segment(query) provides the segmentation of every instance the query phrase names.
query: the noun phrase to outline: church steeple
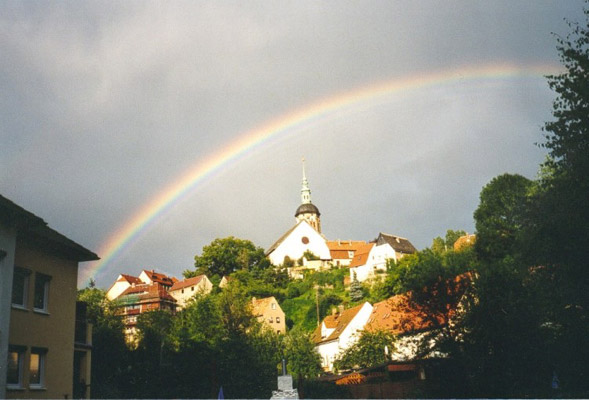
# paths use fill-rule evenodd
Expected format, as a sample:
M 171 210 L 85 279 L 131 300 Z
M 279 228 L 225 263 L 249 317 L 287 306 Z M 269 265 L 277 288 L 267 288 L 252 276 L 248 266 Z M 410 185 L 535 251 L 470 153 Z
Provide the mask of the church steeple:
M 310 204 L 311 202 L 311 193 L 306 176 L 305 165 L 305 159 L 304 156 L 302 160 L 303 166 L 303 176 L 301 194 L 301 200 L 302 204 Z
M 320 213 L 317 207 L 311 203 L 311 193 L 306 176 L 305 164 L 305 160 L 303 157 L 303 176 L 301 194 L 301 200 L 302 204 L 298 208 L 295 214 L 295 217 L 297 222 L 304 220 L 306 221 L 320 233 L 321 233 L 320 217 Z

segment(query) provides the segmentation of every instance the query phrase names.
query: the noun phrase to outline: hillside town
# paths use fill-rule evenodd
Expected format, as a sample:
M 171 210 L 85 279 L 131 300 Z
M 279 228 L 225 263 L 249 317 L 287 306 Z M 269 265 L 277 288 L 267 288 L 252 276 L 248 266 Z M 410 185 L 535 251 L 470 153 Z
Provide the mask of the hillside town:
M 445 227 L 445 235 L 432 228 L 425 212 L 421 223 L 432 236 L 431 244 L 418 249 L 406 225 L 369 227 L 372 237 L 328 238 L 324 233 L 320 209 L 313 201 L 303 158 L 299 206 L 294 210 L 279 210 L 295 217 L 266 250 L 245 237 L 213 237 L 183 266 L 168 270 L 165 263 L 131 266 L 112 258 L 112 281 L 100 287 L 94 277 L 77 286 L 86 263 L 100 261 L 100 253 L 57 231 L 35 210 L 41 202 L 62 204 L 94 232 L 95 224 L 85 223 L 94 213 L 103 218 L 111 204 L 88 210 L 85 202 L 97 193 L 82 191 L 83 209 L 71 207 L 70 193 L 39 197 L 27 204 L 29 181 L 22 176 L 23 195 L 17 203 L 0 193 L 0 399 L 181 398 L 291 399 L 318 398 L 589 398 L 589 105 L 589 8 L 584 9 L 585 24 L 567 21 L 571 33 L 565 37 L 556 35 L 562 70 L 545 78 L 556 95 L 550 120 L 542 126 L 544 159 L 533 179 L 507 171 L 486 180 L 473 211 L 451 199 L 442 199 L 473 218 L 474 233 L 455 226 Z M 157 253 L 172 258 L 173 240 L 154 246 Z M 88 110 L 108 100 L 100 92 Z M 284 130 L 301 122 L 290 117 L 281 126 Z M 210 226 L 194 224 L 203 235 L 210 234 Z M 416 151 L 399 147 L 391 157 Z M 488 152 L 497 151 L 486 142 L 476 144 Z M 379 177 L 378 188 L 395 184 Z M 18 144 L 10 143 L 10 151 L 22 155 Z M 392 202 L 393 196 L 374 200 Z M 101 82 L 106 89 L 117 83 Z M 264 31 L 255 37 L 266 41 Z M 251 39 L 248 48 L 260 45 Z

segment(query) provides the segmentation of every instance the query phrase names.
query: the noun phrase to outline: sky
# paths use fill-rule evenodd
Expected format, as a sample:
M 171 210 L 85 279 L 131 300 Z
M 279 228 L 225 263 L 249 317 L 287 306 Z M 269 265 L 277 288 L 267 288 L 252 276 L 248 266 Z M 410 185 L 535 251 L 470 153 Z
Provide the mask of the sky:
M 321 211 L 322 231 L 327 239 L 373 240 L 381 231 L 407 238 L 420 250 L 451 228 L 474 232 L 473 215 L 481 188 L 500 173 L 517 173 L 533 179 L 544 157 L 542 125 L 551 118 L 553 94 L 544 75 L 561 71 L 554 33 L 564 37 L 570 30 L 564 19 L 583 22 L 583 1 L 295 1 L 58 1 L 0 1 L 0 194 L 44 219 L 49 226 L 99 255 L 102 261 L 80 263 L 80 287 L 93 277 L 99 287 L 108 288 L 120 273 L 136 275 L 143 269 L 153 269 L 178 277 L 193 266 L 194 256 L 216 238 L 232 236 L 249 240 L 266 249 L 295 223 L 294 213 L 300 202 L 303 156 L 314 205 Z

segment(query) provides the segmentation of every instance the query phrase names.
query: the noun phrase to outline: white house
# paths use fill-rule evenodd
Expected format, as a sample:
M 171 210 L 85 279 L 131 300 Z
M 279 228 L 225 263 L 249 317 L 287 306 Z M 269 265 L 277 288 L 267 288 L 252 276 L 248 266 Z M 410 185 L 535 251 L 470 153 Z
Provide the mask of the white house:
M 197 294 L 201 293 L 206 294 L 210 293 L 213 287 L 211 282 L 206 275 L 198 275 L 198 276 L 175 282 L 169 290 L 169 294 L 177 300 L 177 308 L 180 309 L 184 308 L 187 302 Z
M 157 283 L 166 288 L 167 291 L 177 280 L 176 278 L 166 276 L 165 274 L 158 273 L 153 270 L 143 270 L 138 277 L 125 274 L 120 274 L 116 280 L 106 293 L 106 297 L 110 300 L 116 299 L 118 297 L 130 287 L 135 285 L 150 284 Z
M 413 253 L 416 251 L 415 247 L 406 239 L 398 236 L 380 233 L 375 243 L 370 243 L 357 251 L 355 256 L 350 265 L 350 280 L 356 274 L 357 279 L 361 282 L 374 277 L 378 274 L 386 272 L 386 265 L 388 260 L 397 261 L 405 255 Z
M 326 317 L 313 333 L 312 339 L 315 344 L 315 348 L 321 357 L 322 366 L 325 371 L 331 371 L 333 368 L 333 362 L 341 352 L 353 345 L 358 339 L 361 331 L 364 327 L 372 313 L 372 305 L 366 301 L 364 304 L 345 310 L 341 310 Z
M 112 300 L 118 297 L 126 290 L 133 285 L 141 284 L 145 283 L 137 277 L 125 274 L 120 274 L 116 280 L 106 293 L 106 297 L 110 300 Z

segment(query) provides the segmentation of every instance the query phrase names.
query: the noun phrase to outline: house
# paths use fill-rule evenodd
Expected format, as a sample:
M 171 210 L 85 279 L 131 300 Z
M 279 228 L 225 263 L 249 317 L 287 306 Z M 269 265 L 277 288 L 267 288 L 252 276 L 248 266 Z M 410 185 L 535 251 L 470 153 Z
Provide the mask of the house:
M 252 298 L 252 313 L 260 322 L 274 330 L 277 334 L 282 334 L 286 333 L 285 313 L 284 313 L 274 296 L 260 299 Z
M 334 241 L 327 241 L 326 243 L 328 247 L 330 252 L 331 260 L 332 264 L 337 267 L 342 266 L 349 266 L 351 263 L 355 255 L 362 247 L 366 245 L 366 241 L 340 240 Z
M 120 306 L 120 314 L 122 315 L 125 328 L 125 336 L 127 343 L 135 346 L 137 338 L 137 317 L 141 314 L 147 312 L 160 310 L 175 313 L 177 300 L 169 294 L 166 288 L 156 283 L 151 284 L 143 284 L 131 286 L 122 293 L 117 299 Z
M 153 270 L 143 270 L 138 277 L 125 274 L 120 274 L 113 284 L 107 291 L 106 296 L 109 300 L 113 300 L 120 296 L 121 294 L 131 286 L 143 284 L 157 284 L 162 286 L 168 290 L 172 287 L 174 283 L 178 281 L 175 277 L 169 277 L 164 274 L 156 272 Z
M 202 293 L 207 294 L 211 292 L 213 286 L 210 280 L 204 275 L 200 275 L 195 277 L 190 278 L 180 281 L 176 281 L 169 290 L 169 294 L 176 299 L 178 309 L 184 308 L 187 302 L 197 294 Z
M 476 235 L 474 234 L 467 234 L 458 238 L 455 242 L 453 246 L 453 250 L 456 251 L 461 251 L 471 247 L 475 245 L 476 239 Z
M 464 273 L 448 281 L 453 283 L 444 286 L 448 296 L 441 297 L 442 301 L 438 303 L 429 301 L 430 308 L 420 306 L 417 302 L 412 301 L 412 292 L 396 295 L 386 300 L 376 303 L 364 330 L 369 331 L 387 330 L 398 337 L 396 348 L 391 354 L 391 360 L 396 361 L 407 361 L 414 360 L 418 355 L 418 346 L 427 333 L 433 332 L 452 323 L 452 319 L 460 312 L 460 305 L 462 297 L 472 281 L 472 273 Z M 436 290 L 429 292 L 436 297 Z
M 145 283 L 137 277 L 125 274 L 120 274 L 112 286 L 107 290 L 106 295 L 109 300 L 113 300 L 122 294 L 125 290 L 133 285 Z
M 408 254 L 414 254 L 417 250 L 411 243 L 408 239 L 399 236 L 387 234 L 381 232 L 376 240 L 376 246 L 379 246 L 387 244 L 393 249 L 394 253 L 392 258 L 397 261 L 404 256 Z
M 117 300 L 120 306 L 120 313 L 123 317 L 123 321 L 125 326 L 125 336 L 128 343 L 132 345 L 136 344 L 137 334 L 136 324 L 138 315 L 145 312 L 159 310 L 168 311 L 174 313 L 176 310 L 177 300 L 169 292 L 173 286 L 179 280 L 151 270 L 143 270 L 138 277 L 122 274 L 117 279 L 107 292 L 107 297 L 111 300 Z
M 360 332 L 364 327 L 368 320 L 372 312 L 372 305 L 366 301 L 365 303 L 349 309 L 343 309 L 343 306 L 325 318 L 312 334 L 312 341 L 314 342 L 316 351 L 320 354 L 321 358 L 322 366 L 325 371 L 332 371 L 333 367 L 333 363 L 340 353 L 351 346 L 358 340 Z
M 355 254 L 349 265 L 350 269 L 350 280 L 353 281 L 354 277 L 359 281 L 362 282 L 370 278 L 373 274 L 373 267 L 369 261 L 371 252 L 375 245 L 374 243 L 367 243 L 359 248 L 355 253 Z
M 358 281 L 362 282 L 368 279 L 374 278 L 380 274 L 386 272 L 387 262 L 390 260 L 397 261 L 404 256 L 413 253 L 417 251 L 408 239 L 399 236 L 380 233 L 373 246 L 364 246 L 356 252 L 356 255 L 350 264 L 350 279 L 353 279 L 353 275 L 356 274 Z
M 98 260 L 98 256 L 94 253 L 49 227 L 44 220 L 0 195 L 0 398 L 42 398 L 89 397 L 91 354 L 91 346 L 88 335 L 91 330 L 80 311 L 77 318 L 77 289 L 78 267 L 80 262 Z M 86 336 L 76 335 L 77 328 L 85 330 Z

